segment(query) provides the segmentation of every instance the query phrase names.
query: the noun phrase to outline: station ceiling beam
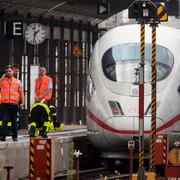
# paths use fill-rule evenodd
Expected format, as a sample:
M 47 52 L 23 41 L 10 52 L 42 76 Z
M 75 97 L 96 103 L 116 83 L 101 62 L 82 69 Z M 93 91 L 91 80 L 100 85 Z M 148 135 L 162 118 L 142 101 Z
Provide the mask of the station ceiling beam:
M 89 22 L 93 25 L 97 24 L 103 20 L 125 9 L 127 9 L 134 0 L 79 0 L 30 0 L 32 1 L 26 0 L 0 0 L 0 10 L 4 10 L 6 14 L 7 13 L 16 13 L 26 16 L 27 13 L 30 13 L 34 16 L 38 17 L 42 16 L 44 18 L 48 18 L 53 16 L 54 18 L 59 19 L 63 17 L 67 20 L 81 21 L 84 23 Z M 168 12 L 169 15 L 173 14 L 174 15 L 178 15 L 179 11 L 179 2 L 180 0 L 154 0 L 152 1 L 159 2 L 164 2 L 168 5 L 167 6 L 171 12 Z M 97 12 L 97 4 L 102 2 L 106 2 L 110 3 L 110 12 L 109 14 L 105 14 L 99 15 Z M 172 8 L 172 6 L 177 8 L 176 9 Z M 176 6 L 173 5 L 175 4 Z

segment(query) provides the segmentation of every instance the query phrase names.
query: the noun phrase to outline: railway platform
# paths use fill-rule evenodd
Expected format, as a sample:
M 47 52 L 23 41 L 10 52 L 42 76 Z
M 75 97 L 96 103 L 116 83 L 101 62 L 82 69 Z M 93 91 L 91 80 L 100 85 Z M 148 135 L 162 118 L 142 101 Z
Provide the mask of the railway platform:
M 19 133 L 18 138 L 18 142 L 14 142 L 11 137 L 7 137 L 6 141 L 4 142 L 0 141 L 0 179 L 4 179 L 6 177 L 7 173 L 4 167 L 8 166 L 12 166 L 12 170 L 10 172 L 10 179 L 27 179 L 29 175 L 29 161 L 30 153 L 29 149 L 30 145 L 30 139 L 27 130 L 20 130 Z M 77 143 L 86 139 L 87 131 L 86 126 L 72 125 L 67 125 L 62 131 L 58 132 L 52 132 L 48 133 L 48 137 L 52 139 L 53 141 L 53 168 L 54 174 L 56 174 L 60 172 L 68 170 L 70 165 L 70 152 L 73 151 Z

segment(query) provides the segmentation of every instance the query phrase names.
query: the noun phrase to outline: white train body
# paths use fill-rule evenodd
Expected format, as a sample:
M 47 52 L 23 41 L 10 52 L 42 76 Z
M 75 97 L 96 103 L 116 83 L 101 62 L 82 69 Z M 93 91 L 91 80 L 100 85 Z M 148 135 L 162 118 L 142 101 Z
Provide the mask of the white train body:
M 128 155 L 128 150 L 127 146 L 128 140 L 132 140 L 134 136 L 138 137 L 139 117 L 138 107 L 139 99 L 139 95 L 138 77 L 135 70 L 138 66 L 140 62 L 140 25 L 128 25 L 115 28 L 104 34 L 97 42 L 92 53 L 89 69 L 89 73 L 87 87 L 88 87 L 86 104 L 88 136 L 92 143 L 101 150 L 103 157 L 118 157 L 126 158 Z M 175 29 L 164 26 L 159 26 L 156 33 L 157 55 L 156 54 L 157 64 L 157 133 L 163 134 L 165 133 L 169 135 L 170 139 L 175 135 L 177 139 L 180 131 L 180 30 Z M 145 65 L 144 106 L 144 118 L 145 146 L 147 147 L 149 141 L 151 128 L 151 112 L 150 108 L 151 98 L 151 43 L 152 31 L 151 27 L 146 26 L 145 31 Z

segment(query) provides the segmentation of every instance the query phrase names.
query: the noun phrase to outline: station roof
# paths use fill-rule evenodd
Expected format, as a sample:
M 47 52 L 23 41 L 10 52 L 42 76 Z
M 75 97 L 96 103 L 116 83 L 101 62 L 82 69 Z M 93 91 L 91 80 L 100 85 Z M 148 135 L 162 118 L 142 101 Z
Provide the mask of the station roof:
M 55 19 L 59 19 L 63 16 L 66 21 L 73 19 L 75 21 L 80 21 L 80 20 L 85 23 L 89 22 L 93 25 L 97 24 L 103 20 L 129 7 L 129 5 L 135 0 L 0 0 L 0 10 L 4 10 L 5 13 L 8 13 L 13 14 L 13 13 L 25 16 L 28 14 L 30 14 L 35 17 L 39 17 L 40 16 L 46 18 L 52 17 L 52 15 Z M 97 12 L 97 4 L 100 2 L 109 2 L 110 4 L 110 14 L 106 15 L 98 15 Z M 160 0 L 163 1 L 167 1 L 165 0 Z
M 57 19 L 58 19 L 64 16 L 65 20 L 69 20 L 74 19 L 74 21 L 83 21 L 84 23 L 89 22 L 93 25 L 97 24 L 103 20 L 122 10 L 127 8 L 133 1 L 134 0 L 105 0 L 107 1 L 101 0 L 0 0 L 0 10 L 4 10 L 5 13 L 11 13 L 9 14 L 17 13 L 24 16 L 30 13 L 34 16 L 37 17 L 42 16 L 45 18 L 53 17 Z M 110 2 L 110 14 L 106 15 L 98 15 L 97 12 L 97 6 L 98 2 Z

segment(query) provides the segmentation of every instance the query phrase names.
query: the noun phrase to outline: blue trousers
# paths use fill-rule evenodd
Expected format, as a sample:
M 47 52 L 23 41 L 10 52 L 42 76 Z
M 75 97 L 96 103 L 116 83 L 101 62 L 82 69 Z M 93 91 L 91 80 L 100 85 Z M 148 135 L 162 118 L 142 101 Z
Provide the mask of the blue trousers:
M 8 120 L 11 120 L 12 126 L 12 138 L 17 138 L 17 119 L 18 105 L 14 104 L 7 103 L 3 103 L 1 104 L 1 108 L 2 122 L 3 120 L 2 125 L 2 130 L 1 128 L 2 132 L 1 133 L 3 137 L 6 137 L 7 135 L 7 126 Z

